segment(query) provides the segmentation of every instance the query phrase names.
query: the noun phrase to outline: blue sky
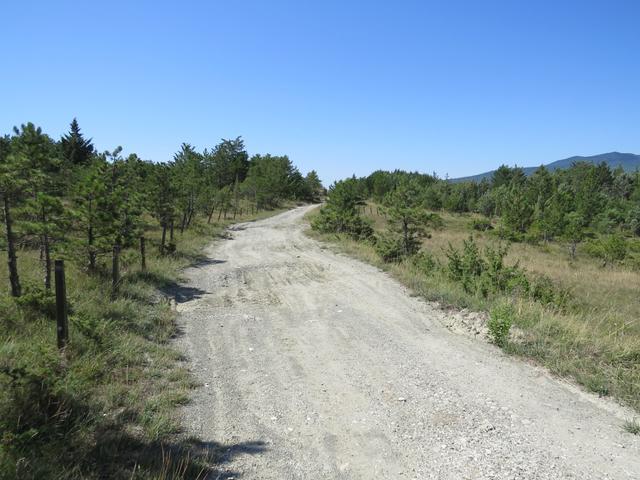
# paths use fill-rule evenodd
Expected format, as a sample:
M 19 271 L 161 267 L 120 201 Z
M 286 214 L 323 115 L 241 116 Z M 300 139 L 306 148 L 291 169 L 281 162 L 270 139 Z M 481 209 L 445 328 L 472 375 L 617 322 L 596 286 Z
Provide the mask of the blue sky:
M 243 136 L 250 153 L 288 154 L 304 173 L 315 168 L 326 183 L 352 174 L 365 175 L 374 170 L 399 168 L 459 176 L 482 172 L 504 163 L 530 166 L 574 155 L 619 151 L 640 153 L 640 2 L 632 1 L 330 1 L 223 1 L 3 2 L 1 36 L 3 51 L 0 68 L 0 132 L 9 133 L 13 125 L 32 120 L 55 138 L 64 132 L 73 116 L 101 150 L 120 145 L 148 160 L 168 161 L 183 141 L 201 148 L 214 146 L 220 138 Z

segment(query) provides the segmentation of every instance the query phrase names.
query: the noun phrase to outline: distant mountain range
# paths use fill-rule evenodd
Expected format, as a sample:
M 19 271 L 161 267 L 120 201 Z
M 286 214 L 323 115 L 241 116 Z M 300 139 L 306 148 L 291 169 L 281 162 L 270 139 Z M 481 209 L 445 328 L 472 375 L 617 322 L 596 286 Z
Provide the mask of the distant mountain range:
M 610 168 L 614 169 L 620 166 L 627 172 L 632 172 L 640 169 L 640 155 L 629 153 L 612 152 L 590 156 L 575 156 L 553 162 L 545 165 L 546 168 L 551 171 L 559 169 L 566 169 L 576 162 L 586 162 L 596 164 L 603 162 L 607 163 Z M 453 179 L 449 180 L 453 182 L 476 181 L 480 181 L 485 178 L 490 179 L 496 170 L 491 171 L 471 176 Z M 530 175 L 540 167 L 526 167 L 522 168 L 526 175 Z

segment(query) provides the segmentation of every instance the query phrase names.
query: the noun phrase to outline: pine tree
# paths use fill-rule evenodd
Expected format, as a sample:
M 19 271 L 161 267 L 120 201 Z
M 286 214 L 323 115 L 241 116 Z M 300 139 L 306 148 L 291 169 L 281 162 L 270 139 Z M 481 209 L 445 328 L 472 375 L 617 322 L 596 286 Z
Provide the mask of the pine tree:
M 312 228 L 325 233 L 345 233 L 358 240 L 370 239 L 373 234 L 373 229 L 369 221 L 361 217 L 359 209 L 365 202 L 365 194 L 362 190 L 356 178 L 352 177 L 345 180 L 334 183 L 329 189 L 325 206 L 320 209 L 320 213 L 312 222 Z
M 158 221 L 162 229 L 160 248 L 160 254 L 172 253 L 175 247 L 171 242 L 167 248 L 166 240 L 167 232 L 174 220 L 175 212 L 175 192 L 172 183 L 171 166 L 166 164 L 159 164 L 156 168 L 155 178 L 152 192 L 152 213 Z
M 203 168 L 204 164 L 202 155 L 197 152 L 190 144 L 183 143 L 179 152 L 175 154 L 174 159 L 173 166 L 171 170 L 175 187 L 177 206 L 181 214 L 180 230 L 181 234 L 191 223 L 194 217 L 198 203 L 204 191 L 204 182 L 205 178 Z
M 12 153 L 19 168 L 20 175 L 24 177 L 26 199 L 22 213 L 22 226 L 25 234 L 34 236 L 38 239 L 40 247 L 40 257 L 42 261 L 44 274 L 44 286 L 48 291 L 51 287 L 52 273 L 52 264 L 51 255 L 53 246 L 64 238 L 66 232 L 64 210 L 62 202 L 62 196 L 65 192 L 61 172 L 61 161 L 57 157 L 54 143 L 42 130 L 31 123 L 27 123 L 19 128 L 14 128 L 15 135 L 12 140 Z
M 88 164 L 94 152 L 94 147 L 91 139 L 86 140 L 81 132 L 81 130 L 75 117 L 70 125 L 70 131 L 61 137 L 60 144 L 64 159 L 71 165 L 84 165 Z
M 306 188 L 308 193 L 308 200 L 312 202 L 319 202 L 324 192 L 324 189 L 321 182 L 320 178 L 315 170 L 311 170 L 305 177 Z
M 439 217 L 424 210 L 421 194 L 421 187 L 415 180 L 403 178 L 397 185 L 395 189 L 388 193 L 383 200 L 384 212 L 389 220 L 391 234 L 399 236 L 401 248 L 400 256 L 408 256 L 417 252 L 420 247 L 420 238 L 427 236 L 427 226 L 438 224 Z
M 503 226 L 510 232 L 514 232 L 520 234 L 526 232 L 532 221 L 533 206 L 528 200 L 525 194 L 524 188 L 519 183 L 513 183 L 508 186 L 503 186 L 502 188 L 506 187 L 506 191 L 502 198 L 501 210 Z
M 19 297 L 22 293 L 18 270 L 18 265 L 16 252 L 13 215 L 12 209 L 19 200 L 24 187 L 24 182 L 17 174 L 19 171 L 16 167 L 15 157 L 11 157 L 10 153 L 11 147 L 10 139 L 8 136 L 0 137 L 0 193 L 2 197 L 3 214 L 7 247 L 8 264 L 9 278 L 12 296 Z
M 91 272 L 95 272 L 97 267 L 97 260 L 98 256 L 110 250 L 109 232 L 111 223 L 107 214 L 108 173 L 108 165 L 104 156 L 97 156 L 90 164 L 84 167 L 77 173 L 73 193 L 72 213 L 74 220 L 75 229 L 81 232 L 80 238 L 76 242 L 79 246 L 79 250 L 85 258 L 87 269 Z
M 585 233 L 585 219 L 579 212 L 571 212 L 565 215 L 563 236 L 567 241 L 569 245 L 569 252 L 571 260 L 574 260 L 576 256 L 577 245 L 583 240 Z

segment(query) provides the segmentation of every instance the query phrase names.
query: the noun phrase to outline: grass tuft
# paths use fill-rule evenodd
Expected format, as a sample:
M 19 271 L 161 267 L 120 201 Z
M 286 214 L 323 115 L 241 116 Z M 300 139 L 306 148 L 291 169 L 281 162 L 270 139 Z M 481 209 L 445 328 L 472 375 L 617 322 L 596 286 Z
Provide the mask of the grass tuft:
M 633 420 L 626 421 L 624 424 L 624 429 L 629 433 L 636 435 L 640 435 L 640 422 L 636 419 L 631 419 Z

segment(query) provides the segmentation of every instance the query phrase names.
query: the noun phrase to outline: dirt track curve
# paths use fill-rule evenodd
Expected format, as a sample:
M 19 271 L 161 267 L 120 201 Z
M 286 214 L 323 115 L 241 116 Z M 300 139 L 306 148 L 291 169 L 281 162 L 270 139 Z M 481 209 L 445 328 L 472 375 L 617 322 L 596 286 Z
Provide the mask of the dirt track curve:
M 640 437 L 624 432 L 621 425 L 632 413 L 549 376 L 542 370 L 506 356 L 493 346 L 451 332 L 442 326 L 446 314 L 410 295 L 403 286 L 378 269 L 330 251 L 305 236 L 302 216 L 312 207 L 301 207 L 262 221 L 237 225 L 231 231 L 232 238 L 213 244 L 208 251 L 209 260 L 185 272 L 189 282 L 178 294 L 178 308 L 185 335 L 180 340 L 193 370 L 202 384 L 183 413 L 187 431 L 219 447 L 222 464 L 218 478 L 277 479 L 490 479 L 640 479 Z

